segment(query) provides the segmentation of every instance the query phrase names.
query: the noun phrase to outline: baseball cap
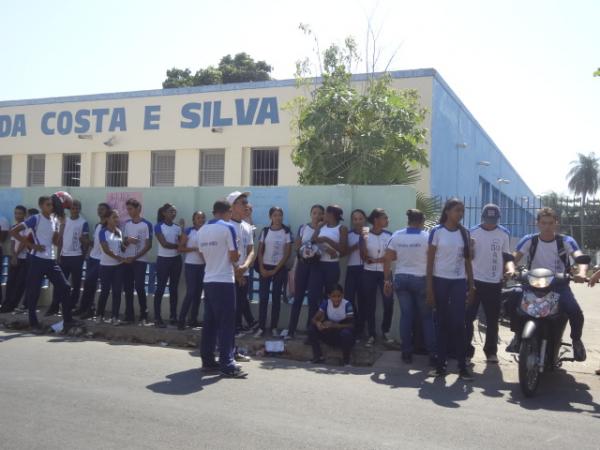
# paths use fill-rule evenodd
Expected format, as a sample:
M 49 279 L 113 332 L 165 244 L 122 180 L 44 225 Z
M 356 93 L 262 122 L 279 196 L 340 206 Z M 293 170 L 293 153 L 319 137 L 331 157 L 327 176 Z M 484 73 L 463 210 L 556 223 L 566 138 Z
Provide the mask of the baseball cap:
M 498 224 L 498 222 L 501 216 L 500 208 L 496 205 L 491 203 L 484 206 L 482 212 L 481 218 L 483 223 L 487 224 L 494 225 Z
M 248 192 L 234 191 L 227 195 L 226 199 L 232 206 L 236 200 L 241 196 L 245 195 L 246 197 L 250 196 L 250 192 Z

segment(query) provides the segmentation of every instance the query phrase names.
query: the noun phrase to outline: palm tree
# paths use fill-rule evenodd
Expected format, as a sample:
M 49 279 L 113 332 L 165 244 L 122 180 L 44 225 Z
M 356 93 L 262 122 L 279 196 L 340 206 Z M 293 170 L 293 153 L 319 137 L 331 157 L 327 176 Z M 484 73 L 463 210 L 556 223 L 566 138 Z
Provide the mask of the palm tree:
M 600 174 L 600 163 L 594 152 L 587 155 L 578 153 L 578 159 L 571 162 L 571 168 L 567 175 L 568 183 L 568 187 L 576 195 L 581 195 L 580 230 L 580 241 L 583 246 L 584 240 L 584 212 L 587 197 L 595 195 L 600 186 L 599 176 Z

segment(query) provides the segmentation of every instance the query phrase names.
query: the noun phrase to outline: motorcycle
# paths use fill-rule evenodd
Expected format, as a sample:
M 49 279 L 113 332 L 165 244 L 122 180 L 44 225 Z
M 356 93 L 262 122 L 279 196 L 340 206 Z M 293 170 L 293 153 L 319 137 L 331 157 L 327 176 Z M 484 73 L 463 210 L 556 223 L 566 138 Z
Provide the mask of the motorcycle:
M 573 278 L 570 274 L 556 274 L 549 269 L 540 268 L 529 271 L 525 270 L 521 272 L 520 277 L 522 295 L 520 303 L 517 309 L 517 315 L 524 324 L 522 328 L 518 362 L 519 370 L 519 381 L 522 392 L 527 397 L 531 397 L 536 393 L 542 372 L 549 372 L 561 367 L 563 362 L 571 362 L 576 360 L 571 357 L 563 357 L 562 346 L 572 346 L 561 341 L 568 319 L 566 315 L 559 308 L 560 293 L 558 292 L 560 285 L 568 284 Z M 576 264 L 589 264 L 590 257 L 585 254 L 576 258 Z

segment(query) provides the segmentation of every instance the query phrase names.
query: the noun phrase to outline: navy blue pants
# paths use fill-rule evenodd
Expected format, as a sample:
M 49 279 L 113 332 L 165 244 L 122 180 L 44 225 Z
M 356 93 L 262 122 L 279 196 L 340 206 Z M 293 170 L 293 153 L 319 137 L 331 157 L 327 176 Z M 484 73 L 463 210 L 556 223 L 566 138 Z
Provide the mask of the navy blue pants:
M 154 317 L 155 321 L 161 320 L 161 307 L 162 299 L 168 281 L 169 284 L 170 306 L 170 320 L 177 320 L 178 288 L 182 266 L 182 260 L 180 255 L 172 257 L 164 257 L 158 256 L 156 262 L 157 287 L 154 296 Z
M 311 273 L 316 268 L 316 264 L 306 264 L 298 259 L 296 265 L 294 283 L 294 299 L 291 310 L 288 328 L 288 336 L 294 336 L 296 331 L 302 306 L 305 298 Z M 309 314 L 307 321 L 306 329 L 308 330 L 312 319 Z
M 466 308 L 466 356 L 472 358 L 474 355 L 475 349 L 472 342 L 474 331 L 474 327 L 473 323 L 477 315 L 480 305 L 484 306 L 483 307 L 486 319 L 486 333 L 485 344 L 483 349 L 486 356 L 497 355 L 497 347 L 499 324 L 498 325 L 501 306 L 501 283 L 488 283 L 475 280 L 475 298 L 473 303 Z
M 112 318 L 118 319 L 120 310 L 122 290 L 123 270 L 123 264 L 116 265 L 100 265 L 99 272 L 101 284 L 101 290 L 98 302 L 97 316 L 102 317 L 104 316 L 106 304 L 109 295 L 112 291 Z
M 243 318 L 249 327 L 253 327 L 256 322 L 251 310 L 248 295 L 249 288 L 252 281 L 248 276 L 245 276 L 245 283 L 243 284 L 235 283 L 236 291 L 236 303 L 235 326 L 236 330 L 241 330 L 243 326 Z
M 384 308 L 381 329 L 384 334 L 390 331 L 393 313 L 393 296 L 386 296 L 383 291 L 384 283 L 384 273 L 380 271 L 363 270 L 363 276 L 362 280 L 363 286 L 363 295 L 365 299 L 366 311 L 365 317 L 360 317 L 364 320 L 357 323 L 357 335 L 362 334 L 365 318 L 367 324 L 369 336 L 376 337 L 376 313 L 377 293 L 378 289 L 381 294 Z
M 335 329 L 319 331 L 315 325 L 311 323 L 309 330 L 309 339 L 311 343 L 313 351 L 313 357 L 316 359 L 322 356 L 320 341 L 324 342 L 329 345 L 336 347 L 341 348 L 343 355 L 343 364 L 349 364 L 351 352 L 355 342 L 355 337 L 352 328 Z
M 327 262 L 319 261 L 311 272 L 309 277 L 308 294 L 309 318 L 309 324 L 318 310 L 319 306 L 327 297 L 326 293 L 328 289 L 339 283 L 340 273 L 340 267 L 339 262 Z M 307 329 L 310 327 L 307 324 Z
M 366 319 L 366 304 L 364 300 L 362 281 L 363 281 L 363 265 L 355 265 L 353 266 L 347 266 L 346 273 L 344 291 L 344 298 L 351 302 L 354 309 L 355 319 L 355 323 L 359 322 L 365 323 Z
M 8 268 L 8 274 L 6 286 L 6 294 L 4 303 L 2 303 L 2 307 L 7 310 L 12 310 L 18 306 L 25 292 L 27 276 L 27 259 L 17 259 L 17 265 L 13 266 L 11 263 Z
M 259 281 L 259 327 L 264 330 L 266 329 L 266 325 L 269 299 L 269 292 L 272 285 L 271 300 L 272 304 L 271 313 L 271 329 L 275 329 L 278 328 L 282 295 L 284 282 L 287 278 L 288 272 L 286 268 L 282 267 L 275 275 L 266 278 L 261 275 Z M 265 270 L 272 270 L 277 266 L 269 265 L 264 265 Z
M 29 324 L 33 327 L 39 325 L 36 312 L 38 302 L 40 294 L 43 277 L 46 276 L 52 284 L 55 291 L 62 302 L 63 316 L 65 322 L 72 322 L 72 306 L 70 303 L 68 293 L 70 288 L 69 284 L 55 260 L 45 259 L 35 256 L 30 256 L 27 278 L 26 298 L 29 314 Z
M 61 256 L 59 265 L 66 279 L 70 281 L 71 290 L 67 295 L 70 295 L 70 303 L 74 309 L 76 308 L 79 301 L 79 297 L 81 293 L 81 287 L 83 267 L 84 258 L 82 254 L 78 256 Z M 51 306 L 51 310 L 57 310 L 61 300 L 58 296 L 56 289 L 53 293 L 53 298 Z
M 568 315 L 571 332 L 570 336 L 573 341 L 581 340 L 584 323 L 584 315 L 579 305 L 574 296 L 573 292 L 568 284 L 563 284 L 557 287 L 557 291 L 560 295 L 559 300 L 559 307 Z
M 186 317 L 191 307 L 191 311 L 189 319 L 189 324 L 197 324 L 200 305 L 204 282 L 205 264 L 184 264 L 186 287 L 186 295 L 183 302 L 179 317 L 179 324 L 184 325 L 186 321 Z
M 94 311 L 95 307 L 95 298 L 99 276 L 100 260 L 91 257 L 87 259 L 83 293 L 82 293 L 80 309 L 83 311 Z
M 445 367 L 447 361 L 449 348 L 454 348 L 459 369 L 465 368 L 466 348 L 466 328 L 465 323 L 466 311 L 467 283 L 466 279 L 448 279 L 437 277 L 433 277 L 433 288 L 435 300 L 435 307 L 436 335 L 438 355 L 437 359 L 438 369 Z
M 427 350 L 430 356 L 434 356 L 436 352 L 435 325 L 434 324 L 433 309 L 426 304 L 426 277 L 406 274 L 396 274 L 394 278 L 394 286 L 396 294 L 398 298 L 401 311 L 400 324 L 400 333 L 402 344 L 402 352 L 411 354 L 414 350 L 415 319 L 420 320 L 422 324 L 423 334 Z
M 134 307 L 134 289 L 137 294 L 140 313 L 140 320 L 148 319 L 147 306 L 147 299 L 145 281 L 147 267 L 147 263 L 142 261 L 135 261 L 130 264 L 123 264 L 123 289 L 125 296 L 125 320 L 131 322 L 135 320 Z
M 219 363 L 222 371 L 231 371 L 235 369 L 235 365 L 233 355 L 234 348 L 236 292 L 234 283 L 209 282 L 204 284 L 205 299 L 204 306 L 204 324 L 202 330 L 201 348 L 200 349 L 203 365 L 212 365 L 215 361 L 215 354 L 217 339 L 219 343 L 219 352 L 220 352 Z

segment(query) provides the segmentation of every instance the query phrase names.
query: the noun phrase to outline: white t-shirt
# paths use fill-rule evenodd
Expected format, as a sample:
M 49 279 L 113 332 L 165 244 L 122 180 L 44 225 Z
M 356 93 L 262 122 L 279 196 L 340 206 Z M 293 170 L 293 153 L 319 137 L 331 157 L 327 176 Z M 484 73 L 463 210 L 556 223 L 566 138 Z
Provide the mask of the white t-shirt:
M 74 220 L 69 217 L 66 218 L 63 236 L 63 243 L 61 253 L 62 256 L 80 256 L 83 254 L 80 240 L 81 236 L 89 234 L 89 227 L 87 221 L 81 216 Z
M 202 255 L 199 251 L 194 251 L 185 253 L 185 264 L 204 265 L 205 261 Z M 198 230 L 193 227 L 189 227 L 185 229 L 185 233 L 188 239 L 186 243 L 186 248 L 198 248 L 197 236 Z
M 229 283 L 234 283 L 235 279 L 234 273 L 234 269 L 229 257 L 229 252 L 238 249 L 236 231 L 235 227 L 229 222 L 214 219 L 209 221 L 198 230 L 196 237 L 197 243 L 206 263 L 204 281 L 206 283 L 214 282 Z
M 330 239 L 334 242 L 340 244 L 340 224 L 336 225 L 338 226 L 330 227 L 326 225 L 321 228 L 319 233 L 319 237 L 326 237 Z M 326 250 L 328 248 L 332 248 L 329 244 L 325 243 L 320 243 L 319 247 L 321 251 L 321 256 L 320 260 L 324 262 L 335 262 L 339 261 L 339 254 L 336 250 L 336 256 L 332 257 Z
M 378 259 L 383 257 L 391 237 L 391 233 L 385 229 L 379 234 L 375 234 L 370 231 L 368 235 L 364 239 L 368 256 L 373 259 Z M 384 268 L 383 262 L 377 263 L 369 263 L 365 260 L 364 265 L 364 270 L 383 272 Z
M 137 244 L 130 244 L 126 246 L 124 255 L 127 257 L 136 257 L 145 247 L 148 240 L 152 241 L 153 235 L 153 229 L 152 224 L 147 220 L 141 217 L 141 220 L 137 223 L 130 219 L 125 224 L 123 230 L 124 237 L 133 237 L 139 240 Z M 136 260 L 138 261 L 143 262 L 148 262 L 148 252 Z
M 327 299 L 322 302 L 320 306 L 320 310 L 325 314 L 325 320 L 333 322 L 338 323 L 349 317 L 353 317 L 354 315 L 352 303 L 344 298 L 336 308 L 331 300 Z
M 347 260 L 347 266 L 362 266 L 363 264 L 360 254 L 360 248 L 358 247 L 350 253 Z M 360 238 L 361 234 L 356 233 L 353 229 L 348 232 L 348 248 L 349 248 L 359 243 Z
M 26 259 L 27 257 L 27 248 L 25 247 L 16 255 L 18 259 Z M 15 251 L 19 248 L 20 244 L 20 241 L 11 236 L 11 243 L 14 243 L 14 247 Z M 24 237 L 28 235 L 29 234 L 29 230 L 27 229 L 23 229 L 19 234 L 19 235 Z
M 427 254 L 429 238 L 429 232 L 416 228 L 409 228 L 411 227 L 395 231 L 388 244 L 388 249 L 395 251 L 396 255 L 395 267 L 394 274 L 403 274 L 417 276 L 426 276 Z
M 163 222 L 160 222 L 155 225 L 155 234 L 162 234 L 164 237 L 167 243 L 178 244 L 179 238 L 181 234 L 181 227 L 178 225 L 173 223 L 170 225 L 168 225 Z M 158 248 L 157 255 L 161 257 L 174 257 L 179 255 L 178 250 L 165 248 L 159 243 Z
M 254 244 L 254 229 L 252 225 L 244 221 L 243 220 L 239 222 L 233 219 L 228 222 L 234 227 L 236 233 L 238 250 L 240 254 L 240 258 L 238 262 L 239 265 L 244 264 L 246 260 L 248 254 L 247 247 Z M 244 276 L 249 276 L 249 268 L 244 274 Z
M 9 231 L 11 227 L 9 221 L 4 216 L 0 216 L 0 231 Z
M 466 279 L 464 251 L 464 242 L 460 230 L 451 231 L 442 225 L 438 225 L 431 230 L 429 238 L 429 243 L 436 247 L 433 275 L 437 277 L 449 279 Z M 467 243 L 469 238 L 467 231 Z
M 261 231 L 259 241 L 264 244 L 264 251 L 262 259 L 264 265 L 269 265 L 274 266 L 278 265 L 285 255 L 285 246 L 292 243 L 292 235 L 290 230 L 288 229 L 273 230 L 269 228 L 266 228 Z
M 95 227 L 94 231 L 92 248 L 90 252 L 90 258 L 97 259 L 95 260 L 100 260 L 103 252 L 100 243 L 99 234 L 102 229 L 102 226 L 99 222 Z
M 123 241 L 123 237 L 120 230 L 116 229 L 114 233 L 107 228 L 102 228 L 99 234 L 99 242 L 107 244 L 112 253 L 118 256 L 123 256 L 122 245 Z M 100 265 L 107 266 L 113 266 L 121 264 L 121 263 L 107 254 L 103 251 L 100 260 Z
M 53 242 L 53 237 L 55 232 L 58 232 L 59 227 L 59 223 L 56 217 L 53 215 L 48 219 L 41 214 L 37 214 L 28 218 L 24 223 L 29 231 L 30 229 L 35 244 L 45 246 L 45 251 L 40 252 L 33 249 L 29 252 L 35 256 L 45 259 L 56 259 L 56 254 Z
M 303 224 L 305 225 L 301 225 L 298 231 L 298 237 L 302 243 L 310 242 L 315 231 L 315 229 L 309 224 Z
M 534 258 L 531 264 L 531 269 L 544 268 L 554 271 L 556 273 L 565 273 L 565 266 L 558 254 L 558 247 L 556 242 L 556 238 L 548 242 L 538 238 L 538 242 Z M 516 250 L 528 257 L 531 245 L 531 241 L 535 234 L 524 236 L 517 245 Z M 580 249 L 576 241 L 570 236 L 563 235 L 564 249 L 570 255 L 574 252 Z
M 510 233 L 506 228 L 499 226 L 492 230 L 486 230 L 479 225 L 470 230 L 471 237 L 474 241 L 474 255 L 472 264 L 473 268 L 474 279 L 478 281 L 489 283 L 499 283 L 502 281 L 504 269 L 504 259 L 503 254 L 510 254 Z

